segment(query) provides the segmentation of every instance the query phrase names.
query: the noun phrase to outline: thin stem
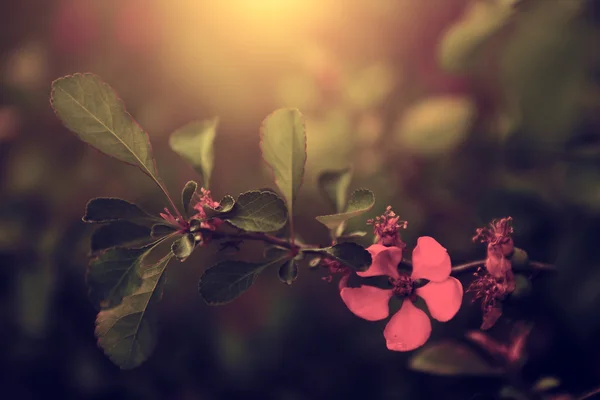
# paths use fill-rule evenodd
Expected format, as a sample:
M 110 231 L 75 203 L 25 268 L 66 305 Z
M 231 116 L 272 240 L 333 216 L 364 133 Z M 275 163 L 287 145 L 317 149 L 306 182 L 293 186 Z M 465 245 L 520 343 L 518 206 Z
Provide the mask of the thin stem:
M 595 389 L 589 392 L 588 392 L 577 399 L 578 400 L 584 400 L 589 399 L 598 394 L 600 394 L 600 387 L 599 387 Z
M 475 271 L 478 267 L 484 265 L 486 260 L 485 259 L 481 259 L 462 264 L 452 267 L 451 275 L 459 275 L 463 273 Z M 536 261 L 530 261 L 528 264 L 528 269 L 536 271 L 552 271 L 556 270 L 555 266 L 551 264 L 544 263 Z M 407 259 L 403 259 L 400 263 L 408 266 L 412 266 L 412 261 Z
M 293 244 L 289 241 L 285 239 L 278 238 L 274 236 L 267 234 L 259 232 L 249 232 L 227 233 L 223 232 L 215 231 L 205 228 L 200 228 L 196 231 L 209 235 L 213 238 L 218 239 L 231 239 L 252 240 L 256 240 L 286 248 L 291 250 L 294 248 L 299 248 L 300 246 Z
M 183 218 L 183 217 L 178 208 L 175 204 L 163 183 L 157 180 L 155 180 L 159 187 L 165 195 L 167 198 L 171 206 L 172 207 L 179 218 Z

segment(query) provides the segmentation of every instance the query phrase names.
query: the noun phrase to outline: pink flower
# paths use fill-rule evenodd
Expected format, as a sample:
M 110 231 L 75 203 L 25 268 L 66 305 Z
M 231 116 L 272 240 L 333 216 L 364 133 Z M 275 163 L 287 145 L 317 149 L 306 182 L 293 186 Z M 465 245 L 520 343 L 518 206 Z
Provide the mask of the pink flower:
M 347 276 L 340 293 L 344 302 L 353 313 L 362 318 L 371 321 L 383 320 L 389 316 L 389 300 L 394 296 L 404 298 L 401 308 L 391 317 L 384 331 L 388 350 L 401 351 L 411 351 L 425 344 L 431 334 L 431 323 L 425 312 L 417 308 L 413 303 L 417 297 L 424 298 L 431 316 L 442 323 L 448 321 L 456 315 L 462 303 L 463 291 L 462 285 L 457 279 L 450 277 L 451 263 L 448 253 L 436 240 L 430 237 L 420 237 L 413 253 L 413 268 L 411 276 L 399 272 L 397 267 L 402 259 L 402 248 L 394 246 L 388 247 L 381 244 L 374 244 L 367 249 L 373 257 L 373 262 L 367 271 L 357 273 L 360 277 L 388 276 L 393 286 L 393 289 L 383 289 L 364 285 L 357 288 L 346 287 Z M 430 280 L 424 286 L 416 288 L 416 279 Z

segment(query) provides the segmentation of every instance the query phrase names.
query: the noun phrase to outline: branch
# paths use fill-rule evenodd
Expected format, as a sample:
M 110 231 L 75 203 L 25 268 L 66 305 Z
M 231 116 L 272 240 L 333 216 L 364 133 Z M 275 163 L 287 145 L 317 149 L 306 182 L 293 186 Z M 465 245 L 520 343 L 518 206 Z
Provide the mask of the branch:
M 485 259 L 481 259 L 462 264 L 457 265 L 453 267 L 452 266 L 451 275 L 455 276 L 463 273 L 474 272 L 479 267 L 485 264 L 486 260 Z M 536 261 L 529 261 L 525 270 L 538 271 L 555 271 L 556 269 L 555 265 L 540 262 Z M 403 259 L 400 263 L 406 266 L 412 266 L 412 261 L 407 259 Z

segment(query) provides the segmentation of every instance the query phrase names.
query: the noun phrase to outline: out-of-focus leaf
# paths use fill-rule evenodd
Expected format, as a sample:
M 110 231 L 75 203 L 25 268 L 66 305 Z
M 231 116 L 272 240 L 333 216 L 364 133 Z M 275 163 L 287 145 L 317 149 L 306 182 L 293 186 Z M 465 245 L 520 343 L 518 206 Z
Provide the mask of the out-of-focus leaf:
M 317 253 L 328 256 L 353 269 L 359 271 L 364 271 L 368 269 L 372 262 L 371 254 L 363 247 L 355 243 L 349 242 L 342 243 L 339 243 L 331 247 L 320 249 L 317 251 L 310 251 L 313 253 Z
M 538 380 L 534 385 L 532 389 L 537 392 L 543 392 L 551 390 L 559 387 L 560 385 L 560 381 L 558 378 L 549 376 L 551 377 L 544 377 Z
M 320 190 L 325 199 L 329 202 L 336 213 L 340 213 L 345 210 L 347 199 L 347 193 L 349 185 L 352 179 L 353 172 L 351 167 L 347 167 L 339 170 L 330 170 L 324 171 L 319 175 L 317 183 Z
M 298 109 L 279 109 L 266 117 L 261 126 L 261 138 L 260 145 L 263 158 L 273 171 L 276 183 L 286 201 L 290 218 L 293 216 L 293 203 L 303 181 L 307 156 L 306 149 L 306 136 L 304 118 Z
M 352 193 L 345 212 L 335 214 L 319 216 L 315 218 L 331 230 L 336 229 L 341 224 L 349 219 L 360 215 L 371 209 L 375 203 L 375 196 L 369 189 L 358 189 Z
M 502 370 L 491 365 L 478 354 L 465 345 L 456 342 L 448 341 L 438 343 L 429 345 L 416 353 L 411 359 L 409 365 L 412 370 L 423 372 L 435 375 L 456 376 L 493 376 L 502 374 Z
M 264 263 L 253 263 L 232 260 L 222 261 L 207 269 L 200 279 L 199 284 L 199 293 L 206 302 L 211 305 L 220 305 L 228 303 L 234 300 L 250 288 L 260 273 L 265 269 L 271 266 L 277 266 L 282 264 L 289 258 L 286 256 Z
M 145 244 L 152 240 L 150 227 L 138 225 L 126 220 L 114 221 L 106 225 L 101 226 L 94 231 L 91 238 L 91 251 L 95 252 L 113 247 L 128 247 Z
M 188 181 L 185 185 L 182 191 L 182 200 L 183 212 L 187 215 L 189 207 L 191 201 L 193 196 L 196 192 L 198 185 L 195 181 Z
M 279 270 L 279 278 L 284 284 L 290 285 L 297 279 L 298 273 L 298 267 L 295 260 L 292 259 L 282 265 Z
M 174 242 L 171 247 L 171 250 L 177 259 L 182 262 L 186 260 L 192 253 L 194 249 L 195 244 L 194 235 L 192 234 L 187 234 L 182 236 Z
M 582 115 L 582 96 L 590 86 L 588 74 L 592 55 L 598 39 L 598 33 L 593 31 L 589 24 L 583 23 L 581 12 L 584 2 L 579 0 L 574 1 L 530 2 L 527 12 L 518 14 L 514 31 L 503 53 L 501 67 L 501 79 L 509 101 L 516 106 L 514 110 L 519 120 L 516 133 L 507 137 L 512 152 L 518 152 L 531 159 L 546 160 L 548 154 L 563 151 L 565 146 Z
M 249 191 L 240 195 L 230 211 L 222 218 L 240 229 L 252 232 L 271 232 L 281 229 L 285 224 L 287 220 L 287 212 L 284 201 L 277 195 L 271 192 Z
M 522 0 L 487 0 L 485 1 L 471 1 L 460 21 L 452 26 L 445 34 L 438 47 L 438 57 L 441 67 L 448 72 L 463 74 L 469 72 L 478 59 L 485 45 L 508 24 L 517 11 L 516 4 Z
M 93 198 L 87 204 L 85 214 L 82 220 L 89 223 L 104 223 L 119 220 L 125 220 L 141 222 L 148 221 L 155 221 L 159 219 L 150 215 L 144 211 L 138 206 L 125 200 L 117 198 Z
M 210 185 L 210 178 L 213 170 L 214 162 L 214 141 L 218 124 L 218 118 L 214 118 L 209 120 L 192 122 L 176 131 L 170 136 L 169 143 L 172 149 L 193 166 L 196 171 L 202 178 L 203 187 L 208 189 Z
M 138 366 L 148 359 L 156 345 L 156 317 L 154 308 L 161 297 L 166 267 L 173 254 L 169 254 L 156 264 L 148 267 L 142 272 L 140 285 L 136 291 L 123 298 L 122 302 L 118 306 L 100 311 L 97 316 L 95 333 L 98 340 L 98 344 L 112 361 L 122 369 L 131 369 Z
M 378 62 L 357 71 L 349 76 L 345 92 L 346 98 L 350 106 L 363 110 L 375 107 L 383 101 L 390 93 L 394 87 L 397 71 L 384 63 Z
M 401 150 L 422 156 L 435 157 L 453 150 L 466 139 L 476 116 L 476 108 L 471 99 L 461 96 L 444 95 L 437 97 L 426 99 L 408 109 L 396 127 L 395 140 Z
M 92 74 L 75 74 L 55 80 L 52 84 L 51 103 L 57 115 L 66 127 L 78 135 L 80 139 L 106 154 L 126 163 L 138 166 L 144 173 L 148 175 L 162 188 L 153 156 L 148 136 L 129 114 L 115 91 L 98 77 Z

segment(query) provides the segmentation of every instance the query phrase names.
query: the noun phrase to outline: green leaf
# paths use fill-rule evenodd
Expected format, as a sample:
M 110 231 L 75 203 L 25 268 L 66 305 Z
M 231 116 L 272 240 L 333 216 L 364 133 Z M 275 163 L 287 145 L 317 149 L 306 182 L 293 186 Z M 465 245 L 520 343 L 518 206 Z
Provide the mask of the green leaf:
M 240 195 L 232 209 L 223 219 L 235 226 L 241 229 L 251 232 L 270 232 L 279 230 L 284 226 L 287 220 L 287 211 L 283 200 L 275 194 L 270 192 L 253 191 L 249 191 Z
M 177 130 L 170 136 L 169 143 L 173 151 L 177 153 L 185 160 L 192 165 L 195 170 L 202 178 L 203 187 L 208 189 L 210 185 L 210 179 L 212 174 L 214 162 L 214 153 L 213 148 L 216 131 L 219 121 L 217 117 L 209 120 L 193 122 Z
M 298 267 L 295 260 L 293 259 L 280 266 L 279 273 L 279 278 L 284 284 L 290 285 L 297 279 L 298 273 Z
M 115 91 L 98 77 L 92 74 L 75 74 L 55 80 L 52 84 L 51 103 L 57 115 L 66 127 L 78 135 L 80 139 L 106 154 L 126 163 L 137 166 L 146 174 L 152 178 L 162 189 L 163 187 L 159 179 L 148 136 L 129 114 Z
M 336 213 L 340 213 L 345 210 L 347 199 L 347 191 L 353 175 L 353 171 L 351 167 L 338 170 L 329 170 L 321 173 L 318 178 L 318 186 L 322 194 L 332 206 Z
M 273 171 L 276 184 L 286 200 L 290 218 L 293 214 L 293 202 L 302 183 L 304 175 L 307 155 L 306 150 L 306 138 L 304 118 L 298 109 L 279 109 L 266 117 L 261 126 L 261 138 L 260 145 L 263 158 Z
M 182 200 L 183 212 L 187 215 L 189 207 L 191 201 L 193 196 L 196 192 L 198 185 L 195 181 L 188 181 L 185 185 L 182 191 Z
M 226 214 L 230 212 L 233 208 L 235 204 L 235 200 L 232 196 L 226 195 L 220 202 L 218 207 L 214 208 L 204 205 L 203 208 L 208 219 L 216 217 L 222 217 Z
M 222 261 L 207 269 L 200 279 L 199 284 L 199 293 L 208 304 L 213 305 L 220 305 L 228 303 L 234 300 L 250 288 L 260 273 L 265 269 L 271 266 L 276 266 L 281 264 L 287 260 L 287 256 L 263 263 L 253 263 L 232 260 Z
M 375 196 L 370 190 L 364 189 L 358 189 L 352 193 L 352 194 L 345 212 L 329 215 L 319 216 L 315 218 L 331 230 L 336 229 L 341 224 L 349 219 L 360 215 L 371 209 L 375 203 Z
M 372 259 L 371 255 L 364 247 L 352 242 L 345 242 L 343 243 L 339 243 L 331 247 L 320 249 L 315 252 L 322 254 L 326 254 L 343 264 L 357 271 L 366 271 L 372 263 Z
M 430 345 L 417 352 L 411 359 L 409 365 L 412 370 L 423 372 L 435 375 L 454 376 L 493 376 L 502 374 L 502 369 L 493 366 L 489 363 L 481 356 L 467 346 L 456 342 L 446 341 Z
M 502 30 L 511 20 L 516 11 L 515 5 L 519 0 L 505 0 L 499 1 L 493 0 L 491 1 L 473 1 L 467 9 L 461 20 L 448 30 L 441 41 L 438 50 L 438 56 L 441 67 L 448 72 L 461 74 L 469 72 L 479 59 L 486 44 Z
M 187 234 L 182 236 L 171 245 L 171 250 L 177 259 L 182 262 L 186 260 L 192 253 L 194 249 L 195 244 L 194 235 L 192 234 Z
M 118 220 L 141 221 L 154 221 L 159 219 L 147 213 L 136 205 L 125 200 L 117 198 L 93 198 L 87 204 L 85 214 L 82 220 L 89 223 L 104 223 Z
M 154 265 L 150 266 L 143 271 L 140 287 L 134 292 L 124 298 L 121 304 L 113 308 L 103 310 L 97 315 L 95 333 L 98 340 L 98 344 L 112 361 L 122 369 L 132 369 L 143 363 L 150 355 L 155 348 L 157 331 L 156 323 L 155 306 L 161 297 L 166 267 L 173 254 L 169 254 Z
M 138 272 L 139 267 L 144 258 L 150 251 L 152 247 L 143 247 L 145 248 L 132 249 L 114 248 L 106 251 L 91 261 L 88 267 L 86 279 L 89 290 L 89 296 L 92 302 L 98 309 L 103 308 L 110 308 L 117 305 L 121 302 L 123 297 L 130 294 L 137 289 L 141 281 Z
M 145 244 L 152 240 L 150 228 L 133 223 L 129 221 L 124 220 L 122 221 L 115 221 L 97 228 L 92 235 L 91 240 L 91 251 L 95 252 L 113 247 L 128 247 Z
M 157 237 L 162 237 L 170 234 L 176 231 L 177 229 L 171 225 L 165 224 L 156 224 L 152 226 L 151 231 L 151 236 L 156 238 Z

